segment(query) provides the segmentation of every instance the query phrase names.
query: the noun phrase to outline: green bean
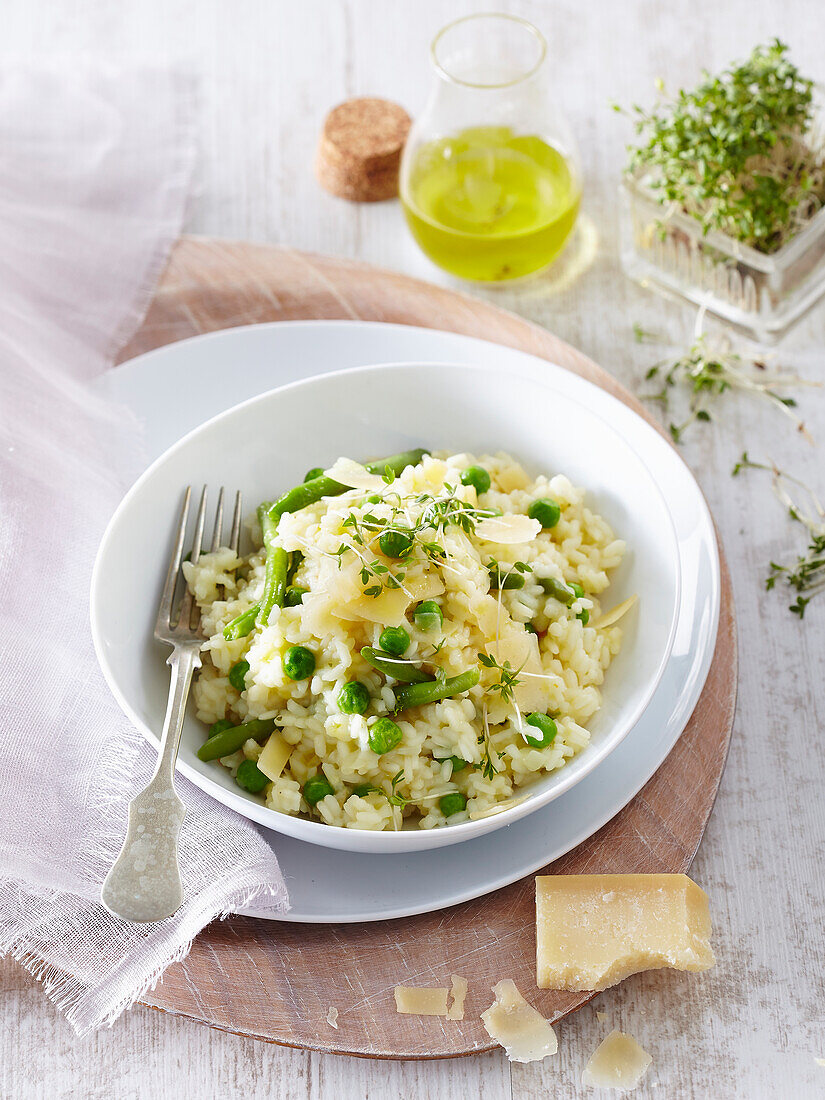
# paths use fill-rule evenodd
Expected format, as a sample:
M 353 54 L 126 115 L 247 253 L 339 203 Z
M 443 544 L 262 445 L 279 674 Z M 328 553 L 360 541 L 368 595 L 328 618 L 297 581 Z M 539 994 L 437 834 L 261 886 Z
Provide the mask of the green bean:
M 410 707 L 423 705 L 460 694 L 467 691 L 479 682 L 479 669 L 470 669 L 454 677 L 441 680 L 431 680 L 408 684 L 395 690 L 396 706 L 396 711 Z
M 292 551 L 289 555 L 289 565 L 287 571 L 287 575 L 286 582 L 288 586 L 292 584 L 297 571 L 303 562 L 304 558 L 304 554 L 300 551 Z
M 292 585 L 287 588 L 285 596 L 285 607 L 292 607 L 298 606 L 303 602 L 303 598 L 310 590 L 302 586 Z
M 274 730 L 275 724 L 273 720 L 264 720 L 254 719 L 240 725 L 225 729 L 211 736 L 197 751 L 198 758 L 203 761 L 208 761 L 229 755 L 239 750 L 249 738 L 260 741 Z
M 523 588 L 525 583 L 524 577 L 520 572 L 514 571 L 502 573 L 501 568 L 497 563 L 489 568 L 490 582 L 490 587 L 492 590 L 501 589 L 510 590 Z
M 397 658 L 390 654 L 371 647 L 363 647 L 360 652 L 364 660 L 377 670 L 400 681 L 411 684 L 430 681 L 428 675 L 412 664 Z
M 274 544 L 281 515 L 298 511 L 327 496 L 335 496 L 347 491 L 348 487 L 324 475 L 306 481 L 283 494 L 275 503 L 267 502 L 260 504 L 258 511 L 266 557 L 264 593 L 256 622 L 262 626 L 267 626 L 273 606 L 283 606 L 287 584 L 288 558 L 286 551 Z M 381 475 L 390 472 L 398 475 L 409 465 L 416 465 L 427 452 L 423 449 L 416 449 L 366 464 L 366 470 Z
M 539 584 L 548 595 L 556 599 L 567 606 L 571 605 L 577 597 L 573 588 L 551 576 L 546 578 L 535 578 Z
M 278 518 L 283 514 L 298 511 L 316 502 L 324 497 L 339 495 L 347 491 L 348 487 L 324 475 L 306 481 L 283 494 L 275 503 L 269 506 L 270 513 L 275 513 Z M 398 476 L 408 465 L 416 465 L 428 451 L 420 448 L 364 464 L 369 472 L 381 475 L 392 473 Z
M 260 604 L 256 603 L 230 621 L 223 629 L 223 637 L 227 640 L 236 640 L 248 636 L 254 628 L 255 624 L 260 608 Z
M 274 515 L 272 508 L 262 503 L 257 510 L 261 526 L 266 557 L 264 592 L 259 609 L 257 624 L 261 626 L 267 626 L 272 608 L 276 606 L 283 606 L 287 583 L 288 555 L 286 550 L 276 545 L 276 541 L 279 515 Z
M 304 483 L 315 479 L 323 475 L 324 471 L 322 467 L 314 467 L 307 471 L 304 477 Z

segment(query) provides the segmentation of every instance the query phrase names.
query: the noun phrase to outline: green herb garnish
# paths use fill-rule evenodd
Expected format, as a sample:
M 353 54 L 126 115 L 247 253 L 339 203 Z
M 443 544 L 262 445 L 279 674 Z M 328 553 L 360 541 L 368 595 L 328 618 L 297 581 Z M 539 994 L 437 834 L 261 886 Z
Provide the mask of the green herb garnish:
M 813 117 L 813 81 L 803 77 L 787 56 L 788 47 L 776 39 L 771 44 L 756 47 L 748 60 L 712 77 L 707 71 L 694 91 L 680 90 L 674 98 L 649 112 L 635 105 L 632 111 L 642 144 L 631 148 L 627 171 L 662 202 L 699 220 L 705 233 L 714 229 L 765 254 L 776 252 L 816 213 L 825 200 L 825 148 L 811 136 Z
M 751 469 L 771 472 L 774 492 L 786 508 L 791 519 L 803 525 L 807 531 L 809 541 L 805 552 L 797 554 L 796 561 L 789 565 L 770 561 L 770 571 L 765 581 L 766 590 L 774 589 L 778 581 L 782 580 L 796 592 L 796 598 L 788 609 L 803 619 L 807 604 L 819 593 L 825 590 L 825 510 L 813 492 L 800 480 L 789 475 L 774 465 L 752 461 L 746 450 L 733 468 L 732 475 L 737 476 L 742 470 Z M 804 488 L 810 500 L 813 514 L 793 499 L 788 488 L 789 483 Z

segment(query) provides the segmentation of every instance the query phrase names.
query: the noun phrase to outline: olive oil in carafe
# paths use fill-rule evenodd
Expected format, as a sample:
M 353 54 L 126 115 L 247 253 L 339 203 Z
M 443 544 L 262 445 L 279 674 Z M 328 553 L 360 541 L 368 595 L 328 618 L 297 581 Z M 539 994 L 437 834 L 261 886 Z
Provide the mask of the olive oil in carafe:
M 417 243 L 433 262 L 451 273 L 470 280 L 491 281 L 513 279 L 541 269 L 551 262 L 561 251 L 573 227 L 579 209 L 580 193 L 574 170 L 563 154 L 536 135 L 516 135 L 509 127 L 471 127 L 452 137 L 428 142 L 416 152 L 401 196 L 406 218 Z

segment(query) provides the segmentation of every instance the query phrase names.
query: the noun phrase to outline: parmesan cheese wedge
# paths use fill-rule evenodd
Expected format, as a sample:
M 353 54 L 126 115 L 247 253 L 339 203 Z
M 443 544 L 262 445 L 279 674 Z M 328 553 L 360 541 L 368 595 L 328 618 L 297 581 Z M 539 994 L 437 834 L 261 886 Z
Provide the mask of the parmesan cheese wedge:
M 541 530 L 541 523 L 524 515 L 511 514 L 502 516 L 485 518 L 477 523 L 475 529 L 476 538 L 501 545 L 513 545 L 526 543 L 532 541 Z
M 401 1014 L 409 1014 L 447 1017 L 448 1013 L 447 1003 L 449 990 L 445 987 L 416 987 L 396 986 L 394 992 L 397 1012 Z
M 596 874 L 541 876 L 536 877 L 537 981 L 538 987 L 578 991 L 604 989 L 639 971 L 668 967 L 688 971 L 703 971 L 715 965 L 709 941 L 711 926 L 707 895 L 684 874 Z
M 371 473 L 362 465 L 348 458 L 342 457 L 337 459 L 333 466 L 324 472 L 325 476 L 329 477 L 338 482 L 351 488 L 361 489 L 371 491 L 381 491 L 387 486 L 380 475 Z
M 280 777 L 293 750 L 294 746 L 285 741 L 281 734 L 276 731 L 271 734 L 259 756 L 256 762 L 258 768 L 273 782 Z
M 631 1036 L 615 1029 L 598 1046 L 590 1058 L 582 1073 L 581 1084 L 630 1091 L 638 1085 L 652 1063 L 652 1058 Z
M 526 1002 L 512 980 L 504 979 L 493 987 L 495 1002 L 480 1016 L 489 1035 L 503 1046 L 508 1057 L 512 1061 L 525 1063 L 540 1060 L 557 1052 L 558 1044 L 556 1036 L 549 1022 L 534 1008 Z
M 337 1030 L 339 1026 L 337 1021 L 338 1019 L 338 1009 L 333 1006 L 330 1006 L 326 1018 L 327 1023 L 332 1027 Z
M 621 619 L 634 605 L 638 598 L 635 594 L 630 597 L 606 612 L 596 620 L 588 624 L 596 629 L 601 629 L 613 625 Z
M 451 1020 L 462 1020 L 464 1017 L 464 1004 L 468 988 L 468 982 L 466 978 L 460 975 L 451 974 L 451 991 L 452 1003 L 447 1013 L 447 1018 Z

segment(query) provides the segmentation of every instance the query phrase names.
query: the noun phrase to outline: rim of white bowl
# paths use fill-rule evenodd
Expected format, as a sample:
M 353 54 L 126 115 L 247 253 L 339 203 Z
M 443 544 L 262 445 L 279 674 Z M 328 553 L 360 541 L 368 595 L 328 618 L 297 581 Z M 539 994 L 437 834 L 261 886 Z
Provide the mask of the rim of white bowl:
M 537 790 L 512 807 L 486 817 L 428 830 L 404 829 L 396 831 L 351 830 L 270 809 L 249 797 L 228 790 L 179 756 L 176 764 L 189 780 L 219 802 L 267 828 L 323 847 L 390 855 L 400 852 L 422 851 L 462 842 L 514 823 L 564 794 L 602 763 L 635 726 L 659 685 L 673 648 L 682 598 L 681 563 L 675 553 L 675 599 L 666 642 L 656 669 L 635 709 L 609 743 L 595 750 L 586 767 L 565 777 L 565 769 L 558 770 L 559 781 L 543 791 Z M 159 737 L 137 713 L 120 688 L 108 662 L 100 627 L 98 600 L 99 576 L 110 539 L 131 500 L 169 457 L 186 446 L 193 437 L 249 407 L 288 392 L 340 378 L 368 373 L 410 370 L 461 371 L 496 375 L 495 368 L 452 362 L 430 363 L 407 360 L 363 365 L 329 372 L 290 382 L 256 395 L 203 421 L 162 452 L 132 484 L 110 518 L 97 551 L 90 584 L 90 619 L 94 649 L 105 679 L 121 709 L 154 747 L 159 746 Z M 667 518 L 668 532 L 674 550 L 678 543 L 674 523 L 663 494 L 649 469 L 632 444 L 601 415 L 565 393 L 561 397 L 597 420 L 630 451 L 647 473 Z M 522 381 L 556 392 L 551 384 L 521 374 Z M 656 431 L 654 427 L 636 415 L 643 430 Z M 198 340 L 215 334 L 201 334 L 191 339 Z M 621 404 L 613 395 L 607 395 L 611 400 Z

